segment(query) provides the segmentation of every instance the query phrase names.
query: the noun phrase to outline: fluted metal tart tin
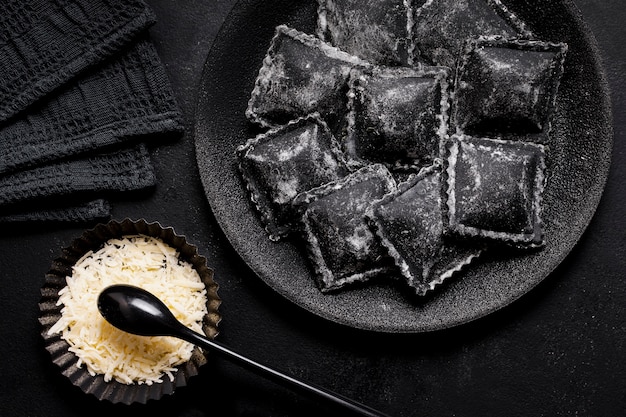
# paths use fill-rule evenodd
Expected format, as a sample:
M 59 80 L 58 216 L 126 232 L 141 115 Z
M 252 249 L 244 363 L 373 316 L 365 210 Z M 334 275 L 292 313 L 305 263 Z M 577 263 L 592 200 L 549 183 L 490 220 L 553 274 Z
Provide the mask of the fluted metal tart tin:
M 213 270 L 207 266 L 207 259 L 200 255 L 196 246 L 189 243 L 184 236 L 177 234 L 172 227 L 165 227 L 157 222 L 149 222 L 143 219 L 135 220 L 125 219 L 120 221 L 114 220 L 100 224 L 85 232 L 71 243 L 52 264 L 46 275 L 41 291 L 41 299 L 39 304 L 40 314 L 39 321 L 42 326 L 41 334 L 44 340 L 46 350 L 50 353 L 52 360 L 60 369 L 63 375 L 84 392 L 93 395 L 99 399 L 122 404 L 143 403 L 172 394 L 177 388 L 185 386 L 190 378 L 198 374 L 200 367 L 207 362 L 206 352 L 196 347 L 193 352 L 190 360 L 178 366 L 172 381 L 166 376 L 161 383 L 145 384 L 126 384 L 112 380 L 107 382 L 102 375 L 91 376 L 84 365 L 78 367 L 78 357 L 68 350 L 69 344 L 58 334 L 48 334 L 49 329 L 61 318 L 62 305 L 57 305 L 60 290 L 66 286 L 66 277 L 71 275 L 73 266 L 86 252 L 98 250 L 110 239 L 131 235 L 143 235 L 158 238 L 179 252 L 179 258 L 191 264 L 198 273 L 207 290 L 206 299 L 207 313 L 203 319 L 202 327 L 207 337 L 214 338 L 218 333 L 218 324 L 222 318 L 218 310 L 221 301 L 217 293 L 218 286 L 213 277 Z

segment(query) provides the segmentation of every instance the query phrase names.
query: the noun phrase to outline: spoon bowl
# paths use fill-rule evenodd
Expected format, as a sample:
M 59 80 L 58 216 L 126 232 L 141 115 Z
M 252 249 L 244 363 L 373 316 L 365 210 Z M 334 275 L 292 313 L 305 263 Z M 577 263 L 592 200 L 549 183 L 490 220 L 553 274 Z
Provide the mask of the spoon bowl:
M 178 321 L 164 303 L 154 295 L 138 287 L 127 285 L 116 285 L 105 288 L 98 297 L 98 308 L 103 317 L 111 324 L 119 329 L 129 333 L 145 336 L 170 336 L 184 330 L 184 325 Z
M 105 288 L 98 297 L 98 308 L 103 317 L 114 326 L 126 332 L 144 336 L 173 336 L 197 345 L 203 348 L 216 353 L 266 378 L 302 393 L 326 400 L 331 405 L 342 407 L 343 416 L 347 414 L 374 417 L 384 417 L 382 413 L 367 406 L 324 388 L 307 383 L 241 355 L 221 344 L 190 329 L 177 320 L 164 303 L 152 294 L 138 287 L 127 285 L 115 285 Z

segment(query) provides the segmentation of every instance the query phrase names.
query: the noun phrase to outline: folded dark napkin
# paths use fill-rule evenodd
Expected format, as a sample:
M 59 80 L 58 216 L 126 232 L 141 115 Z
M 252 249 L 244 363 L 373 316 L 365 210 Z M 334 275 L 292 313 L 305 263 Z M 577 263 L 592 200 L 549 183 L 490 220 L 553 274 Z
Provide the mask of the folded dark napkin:
M 7 175 L 0 176 L 0 214 L 7 212 L 14 213 L 16 206 L 24 207 L 25 203 L 31 204 L 26 212 L 33 211 L 32 207 L 36 207 L 40 204 L 44 204 L 51 199 L 69 196 L 76 197 L 83 194 L 89 197 L 105 192 L 118 192 L 145 189 L 156 185 L 156 179 L 147 148 L 145 144 L 140 144 L 135 147 L 73 160 L 66 160 Z M 46 211 L 46 206 L 42 205 L 41 209 Z
M 70 222 L 75 223 L 83 223 L 90 222 L 94 220 L 104 220 L 110 218 L 111 214 L 111 207 L 108 201 L 101 199 L 97 199 L 73 206 L 71 205 L 59 207 L 48 207 L 44 209 L 40 209 L 10 212 L 10 210 L 4 213 L 0 210 L 0 224 L 7 223 L 16 224 L 14 223 L 47 222 L 66 223 Z
M 113 55 L 133 40 L 135 36 L 156 21 L 153 13 L 141 0 L 1 0 L 0 5 L 0 91 L 0 121 L 6 120 L 67 82 L 86 69 Z
M 15 223 L 39 221 L 82 222 L 110 217 L 111 207 L 106 199 L 111 193 L 146 189 L 156 185 L 156 180 L 146 143 L 162 137 L 164 133 L 182 133 L 184 129 L 182 118 L 164 68 L 146 30 L 155 20 L 152 11 L 140 0 L 6 0 L 0 3 L 0 223 Z
M 74 80 L 62 88 L 59 93 L 29 108 L 28 112 L 19 116 L 0 128 L 0 174 L 6 173 L 115 145 L 119 146 L 130 140 L 151 140 L 156 137 L 152 134 L 172 132 L 182 133 L 184 127 L 180 110 L 176 102 L 163 65 L 152 43 L 146 39 L 141 39 L 122 55 Z

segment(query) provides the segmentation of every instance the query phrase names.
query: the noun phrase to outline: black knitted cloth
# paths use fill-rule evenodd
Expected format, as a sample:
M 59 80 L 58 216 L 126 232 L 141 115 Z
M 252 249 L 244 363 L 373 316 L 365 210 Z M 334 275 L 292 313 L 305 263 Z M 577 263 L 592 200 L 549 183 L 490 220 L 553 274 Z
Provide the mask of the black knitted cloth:
M 0 224 L 7 223 L 13 224 L 37 222 L 71 223 L 87 223 L 96 220 L 105 220 L 111 217 L 111 208 L 109 202 L 103 199 L 97 199 L 79 204 L 75 206 L 63 206 L 59 208 L 51 207 L 41 210 L 21 211 L 0 213 Z
M 182 117 L 164 68 L 146 30 L 155 21 L 154 15 L 142 0 L 1 0 L 0 5 L 0 223 L 47 222 L 82 222 L 107 218 L 112 213 L 108 198 L 114 193 L 148 189 L 157 183 L 146 142 L 157 145 L 156 140 L 184 130 Z
M 106 65 L 70 83 L 56 95 L 30 108 L 27 112 L 0 129 L 0 175 L 16 170 L 115 145 L 140 137 L 147 138 L 149 134 L 183 131 L 182 117 L 173 96 L 165 71 L 152 43 L 141 40 L 127 52 Z
M 143 143 L 132 148 L 117 150 L 113 152 L 95 155 L 84 158 L 62 161 L 18 172 L 0 177 L 0 209 L 11 209 L 11 206 L 41 199 L 50 199 L 83 193 L 88 194 L 115 191 L 127 191 L 144 189 L 156 185 L 156 179 L 148 151 Z
M 130 42 L 138 34 L 156 21 L 152 12 L 141 0 L 1 0 L 0 5 L 0 88 L 0 121 L 8 119 L 39 99 L 61 86 L 84 70 L 113 55 Z

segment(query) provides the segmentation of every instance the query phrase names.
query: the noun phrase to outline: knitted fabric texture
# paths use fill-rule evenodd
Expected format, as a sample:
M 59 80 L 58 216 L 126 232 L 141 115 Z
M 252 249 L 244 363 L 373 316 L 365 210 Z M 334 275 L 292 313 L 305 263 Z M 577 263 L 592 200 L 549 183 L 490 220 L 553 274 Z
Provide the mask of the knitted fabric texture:
M 142 39 L 119 57 L 73 81 L 54 96 L 31 107 L 28 112 L 19 116 L 0 129 L 0 174 L 38 165 L 134 140 L 139 136 L 144 140 L 152 139 L 151 134 L 171 132 L 182 133 L 184 128 L 181 113 L 176 102 L 163 65 L 152 43 L 146 39 Z
M 119 150 L 114 152 L 101 154 L 79 159 L 59 162 L 12 174 L 0 176 L 0 208 L 7 207 L 20 203 L 29 202 L 51 197 L 55 198 L 83 193 L 98 193 L 116 191 L 127 191 L 144 189 L 156 185 L 156 179 L 147 148 L 143 143 L 132 148 Z
M 2 0 L 0 4 L 0 86 L 0 121 L 6 120 L 67 82 L 83 71 L 117 52 L 155 21 L 153 12 L 140 0 Z
M 5 223 L 47 222 L 64 223 L 85 223 L 97 220 L 104 220 L 110 218 L 111 214 L 111 208 L 109 202 L 103 199 L 96 199 L 85 203 L 74 206 L 48 208 L 41 210 L 28 211 L 11 213 L 0 213 L 0 224 Z

